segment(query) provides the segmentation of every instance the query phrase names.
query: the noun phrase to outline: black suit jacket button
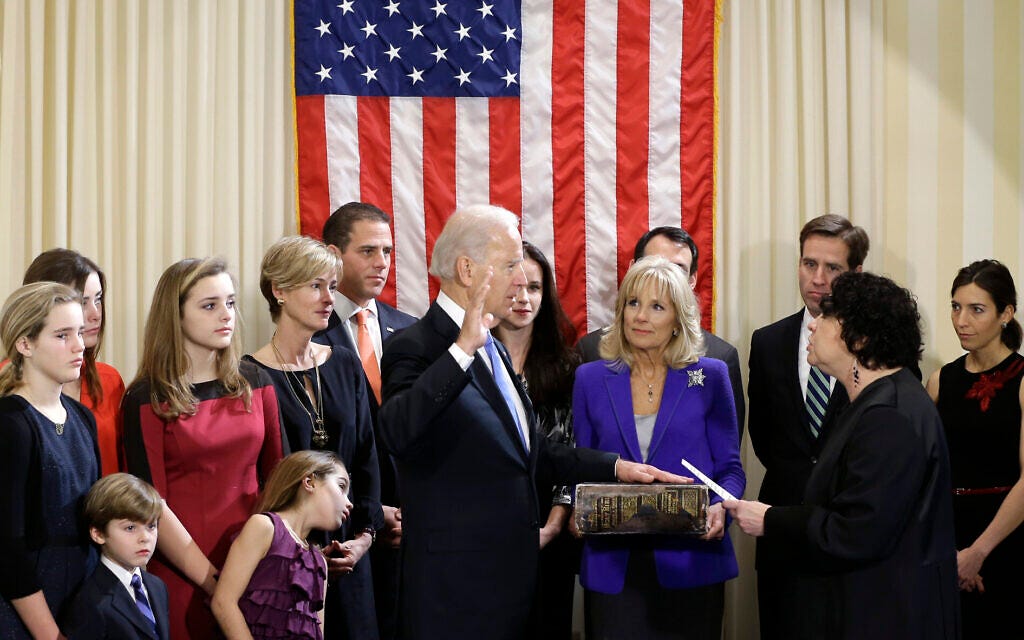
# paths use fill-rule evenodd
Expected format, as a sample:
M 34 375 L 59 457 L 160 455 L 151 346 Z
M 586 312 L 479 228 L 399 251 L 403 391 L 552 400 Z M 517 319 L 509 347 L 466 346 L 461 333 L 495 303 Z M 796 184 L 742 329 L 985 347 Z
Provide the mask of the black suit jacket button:
M 818 461 L 817 457 L 813 456 L 810 459 L 810 461 L 812 465 L 817 463 Z

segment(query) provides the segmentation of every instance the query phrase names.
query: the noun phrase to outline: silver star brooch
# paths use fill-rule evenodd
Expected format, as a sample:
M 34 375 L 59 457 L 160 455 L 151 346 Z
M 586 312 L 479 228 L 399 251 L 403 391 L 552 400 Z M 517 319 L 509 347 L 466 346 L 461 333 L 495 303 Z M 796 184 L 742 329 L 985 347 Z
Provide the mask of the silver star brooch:
M 694 370 L 688 370 L 688 387 L 699 386 L 703 387 L 704 385 L 705 377 L 702 368 Z

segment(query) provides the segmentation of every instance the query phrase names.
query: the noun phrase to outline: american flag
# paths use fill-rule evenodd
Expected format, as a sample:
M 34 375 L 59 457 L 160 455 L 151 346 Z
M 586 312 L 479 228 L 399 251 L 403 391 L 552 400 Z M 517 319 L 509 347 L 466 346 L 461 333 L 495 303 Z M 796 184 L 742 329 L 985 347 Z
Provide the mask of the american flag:
M 640 234 L 657 225 L 680 225 L 694 235 L 699 251 L 698 294 L 706 308 L 713 304 L 716 0 L 447 0 L 294 0 L 294 27 L 298 192 L 301 233 L 318 237 L 329 213 L 349 200 L 371 202 L 394 215 L 395 263 L 382 299 L 420 316 L 437 290 L 426 274 L 433 243 L 451 212 L 458 206 L 488 201 L 520 214 L 523 237 L 537 245 L 553 263 L 563 304 L 579 330 L 592 329 L 610 322 L 616 290 Z

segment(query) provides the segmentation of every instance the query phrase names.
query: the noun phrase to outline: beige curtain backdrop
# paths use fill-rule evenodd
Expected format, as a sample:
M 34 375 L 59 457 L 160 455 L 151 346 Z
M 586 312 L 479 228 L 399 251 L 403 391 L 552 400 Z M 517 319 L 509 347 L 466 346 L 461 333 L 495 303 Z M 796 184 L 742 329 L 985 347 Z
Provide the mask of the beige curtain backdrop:
M 717 330 L 747 357 L 751 332 L 801 308 L 796 276 L 799 228 L 809 219 L 824 212 L 845 214 L 868 231 L 873 244 L 864 268 L 892 277 L 917 294 L 924 327 L 924 376 L 962 354 L 948 319 L 949 287 L 957 269 L 973 260 L 991 256 L 1005 262 L 1023 286 L 1024 234 L 1022 223 L 1022 43 L 1024 9 L 1018 0 L 725 0 L 719 58 L 720 132 L 717 266 Z M 740 579 L 729 584 L 726 623 L 728 638 L 757 638 L 753 542 L 734 530 L 742 566 Z M 748 477 L 747 497 L 756 497 L 764 472 L 746 439 L 743 454 Z
M 994 256 L 1006 262 L 1020 281 L 1024 256 L 1022 130 L 1022 41 L 1024 10 L 1016 0 L 724 0 L 720 47 L 720 133 L 716 315 L 718 333 L 737 346 L 745 360 L 752 331 L 800 308 L 796 279 L 798 228 L 823 211 L 847 214 L 870 233 L 873 245 L 865 268 L 890 275 L 917 293 L 925 326 L 925 376 L 960 353 L 947 319 L 948 286 L 957 268 L 976 258 Z M 103 356 L 129 378 L 135 370 L 152 288 L 163 269 L 178 258 L 224 255 L 238 276 L 247 350 L 265 342 L 272 328 L 257 287 L 259 259 L 270 242 L 295 230 L 294 161 L 290 73 L 290 3 L 282 0 L 138 1 L 0 0 L 0 298 L 16 288 L 31 257 L 50 246 L 70 246 L 95 259 L 108 273 L 108 327 Z M 728 638 L 757 638 L 751 540 L 735 532 L 742 577 L 730 583 L 726 627 Z M 747 447 L 748 496 L 756 496 L 763 470 Z
M 25 268 L 39 251 L 56 246 L 71 247 L 94 259 L 107 273 L 107 327 L 102 356 L 130 379 L 136 369 L 145 320 L 155 283 L 166 266 L 184 257 L 224 256 L 238 278 L 244 344 L 251 349 L 267 341 L 271 330 L 269 315 L 258 292 L 259 265 L 264 249 L 281 235 L 295 232 L 294 143 L 290 75 L 290 3 L 277 0 L 252 1 L 0 0 L 0 235 L 0 299 L 19 285 Z

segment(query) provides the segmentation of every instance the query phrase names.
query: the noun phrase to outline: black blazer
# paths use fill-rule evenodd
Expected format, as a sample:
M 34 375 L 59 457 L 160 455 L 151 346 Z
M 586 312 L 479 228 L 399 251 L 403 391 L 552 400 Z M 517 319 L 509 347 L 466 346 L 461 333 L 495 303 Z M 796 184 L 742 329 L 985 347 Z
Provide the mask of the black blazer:
M 158 635 L 154 634 L 153 627 L 140 611 L 125 587 L 105 565 L 99 563 L 95 571 L 83 584 L 74 601 L 68 636 L 69 640 L 130 640 L 145 639 L 170 640 L 168 622 L 168 601 L 166 587 L 161 579 L 145 571 L 140 572 L 156 621 Z
M 552 443 L 536 433 L 532 407 L 503 352 L 503 362 L 516 385 L 533 429 L 530 452 L 524 451 L 516 426 L 485 363 L 477 358 L 465 372 L 448 351 L 461 330 L 435 302 L 422 319 L 388 342 L 382 362 L 384 402 L 379 414 L 382 441 L 393 454 L 403 492 L 403 521 L 400 617 L 403 638 L 493 639 L 529 637 L 538 558 L 538 506 L 534 480 L 539 466 L 564 485 L 584 480 L 613 481 L 616 455 Z
M 378 448 L 377 460 L 380 473 L 381 495 L 381 503 L 390 506 L 401 506 L 400 493 L 397 486 L 396 475 L 393 462 L 387 452 L 381 448 L 377 416 L 379 408 L 376 398 L 372 392 L 367 381 L 367 396 L 370 408 L 370 415 Z M 416 318 L 377 300 L 378 323 L 381 331 L 381 344 L 386 345 L 389 340 L 402 330 L 415 322 Z M 341 319 L 336 312 L 332 312 L 327 328 L 314 334 L 313 341 L 335 347 L 343 347 L 358 355 L 358 351 Z
M 709 331 L 702 330 L 706 349 L 705 357 L 721 360 L 726 363 L 737 415 L 739 437 L 742 441 L 746 412 L 746 406 L 738 352 L 732 345 Z M 600 360 L 599 347 L 600 338 L 608 328 L 602 328 L 589 333 L 581 338 L 577 344 L 577 348 L 580 352 L 584 362 Z
M 870 383 L 850 405 L 827 416 L 829 433 L 806 487 L 802 505 L 769 508 L 765 518 L 765 538 L 787 538 L 799 547 L 796 609 L 801 623 L 800 638 L 951 639 L 959 637 L 959 607 L 950 472 L 944 432 L 938 412 L 912 371 L 903 370 Z
M 799 377 L 799 358 L 807 356 L 798 353 L 800 331 L 804 309 L 796 313 L 755 331 L 752 337 L 749 361 L 748 393 L 750 410 L 748 427 L 753 448 L 765 471 L 758 499 L 770 505 L 793 505 L 801 503 L 809 476 L 816 462 L 821 442 L 812 435 L 804 403 L 804 394 Z M 759 538 L 757 542 L 756 566 L 758 570 L 775 569 L 790 571 L 790 553 L 784 542 Z M 829 401 L 829 412 L 849 401 L 843 386 L 836 383 Z

